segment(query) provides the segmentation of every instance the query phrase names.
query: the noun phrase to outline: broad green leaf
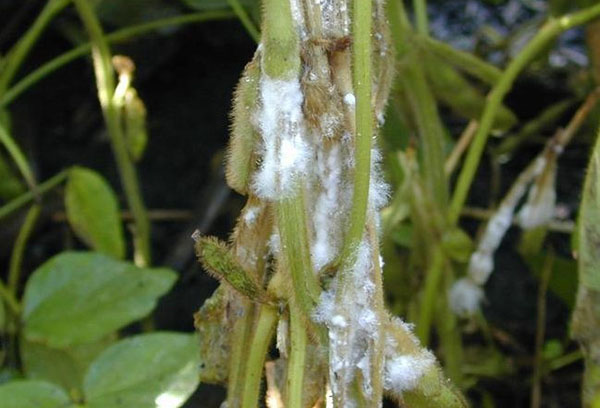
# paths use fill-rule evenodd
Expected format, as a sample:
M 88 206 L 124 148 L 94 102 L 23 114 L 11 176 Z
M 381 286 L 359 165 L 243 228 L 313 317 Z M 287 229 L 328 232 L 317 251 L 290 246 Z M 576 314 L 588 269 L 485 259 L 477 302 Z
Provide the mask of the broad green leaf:
M 105 350 L 91 365 L 84 381 L 85 396 L 88 408 L 135 408 L 164 407 L 175 408 L 181 406 L 197 387 L 199 381 L 198 372 L 198 355 L 197 338 L 190 334 L 161 332 L 161 333 L 144 334 L 122 340 Z
M 578 279 L 577 272 L 577 265 L 576 261 L 562 257 L 555 256 L 552 267 L 551 277 L 548 283 L 549 290 L 556 295 L 572 310 L 575 301 Z M 545 251 L 532 255 L 525 255 L 524 259 L 533 275 L 539 279 L 548 255 Z
M 52 258 L 36 270 L 29 280 L 25 289 L 23 312 L 24 334 L 29 341 L 45 342 L 48 346 L 61 348 L 73 345 L 93 342 L 149 314 L 155 306 L 158 298 L 168 291 L 177 277 L 173 271 L 163 268 L 139 268 L 130 263 L 122 262 L 98 253 L 90 252 L 65 252 Z
M 62 349 L 50 347 L 40 343 L 23 340 L 20 345 L 20 354 L 26 376 L 31 379 L 44 380 L 60 386 L 66 390 L 72 395 L 83 397 L 83 379 L 91 362 L 105 349 L 115 341 L 116 335 L 111 335 L 99 341 L 87 344 L 77 345 Z
M 16 380 L 0 385 L 0 406 L 3 408 L 65 408 L 71 406 L 70 400 L 65 391 L 55 385 L 43 381 L 27 380 Z
M 102 176 L 92 170 L 76 167 L 70 170 L 65 193 L 65 205 L 68 221 L 79 238 L 94 249 L 120 259 L 125 256 L 125 244 L 122 223 L 120 217 L 118 202 L 112 189 Z

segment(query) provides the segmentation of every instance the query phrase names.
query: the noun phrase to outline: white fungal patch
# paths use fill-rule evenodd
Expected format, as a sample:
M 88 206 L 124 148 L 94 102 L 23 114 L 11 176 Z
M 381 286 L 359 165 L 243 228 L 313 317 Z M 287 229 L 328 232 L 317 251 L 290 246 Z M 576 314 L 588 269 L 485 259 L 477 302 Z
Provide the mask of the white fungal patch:
M 381 161 L 382 159 L 381 154 L 378 149 L 373 148 L 371 152 L 371 173 L 369 191 L 369 210 L 376 213 L 384 207 L 385 207 L 389 200 L 390 194 L 390 190 L 389 185 L 385 182 L 381 168 Z
M 531 229 L 549 223 L 554 217 L 556 205 L 556 192 L 555 187 L 556 167 L 554 164 L 548 175 L 542 175 L 538 181 L 530 189 L 526 202 L 517 215 L 517 219 L 520 226 L 524 229 Z
M 487 252 L 482 250 L 478 250 L 472 254 L 469 261 L 468 272 L 469 277 L 475 282 L 480 285 L 484 285 L 493 270 L 494 264 L 493 257 L 493 253 Z
M 263 75 L 261 79 L 260 88 L 261 107 L 258 112 L 256 120 L 261 131 L 262 141 L 262 161 L 253 181 L 253 190 L 261 198 L 269 200 L 276 200 L 288 197 L 293 190 L 297 179 L 308 172 L 312 155 L 312 148 L 305 138 L 305 130 L 302 110 L 303 96 L 299 80 L 276 80 Z
M 317 178 L 320 183 L 321 190 L 316 199 L 313 215 L 313 222 L 314 238 L 311 245 L 311 256 L 314 269 L 318 271 L 324 266 L 333 261 L 338 254 L 341 245 L 340 238 L 342 234 L 340 218 L 340 209 L 345 208 L 340 203 L 339 197 L 342 173 L 341 156 L 341 150 L 339 145 L 334 145 L 331 149 L 318 151 L 316 162 Z
M 257 221 L 258 217 L 260 214 L 261 208 L 258 206 L 254 206 L 246 209 L 243 216 L 244 221 L 246 225 L 250 227 L 251 226 Z
M 449 301 L 450 307 L 454 313 L 460 316 L 471 316 L 477 312 L 484 297 L 484 293 L 483 289 L 469 278 L 461 278 L 453 284 L 449 294 Z
M 400 397 L 406 391 L 414 389 L 418 384 L 423 375 L 431 368 L 435 361 L 433 355 L 428 351 L 423 351 L 418 354 L 410 355 L 400 355 L 386 360 L 384 378 L 384 386 L 386 390 Z
M 351 93 L 349 93 L 344 96 L 343 100 L 346 105 L 354 107 L 356 103 L 356 99 L 355 96 Z

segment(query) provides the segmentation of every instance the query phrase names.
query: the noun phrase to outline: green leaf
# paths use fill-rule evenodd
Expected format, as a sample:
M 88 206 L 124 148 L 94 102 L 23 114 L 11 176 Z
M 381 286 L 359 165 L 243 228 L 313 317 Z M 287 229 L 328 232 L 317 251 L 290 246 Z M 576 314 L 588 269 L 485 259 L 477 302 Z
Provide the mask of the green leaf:
M 0 400 L 2 408 L 65 408 L 71 405 L 70 400 L 65 391 L 55 385 L 43 381 L 25 380 L 16 380 L 0 385 Z
M 29 341 L 45 342 L 49 346 L 59 348 L 96 341 L 112 332 L 149 314 L 155 306 L 158 298 L 168 291 L 176 279 L 176 275 L 173 271 L 163 268 L 139 268 L 130 263 L 118 261 L 98 253 L 88 252 L 65 252 L 52 258 L 36 270 L 28 281 L 24 296 L 23 316 L 24 334 Z
M 67 390 L 73 396 L 83 397 L 83 380 L 89 366 L 94 359 L 105 349 L 115 341 L 116 336 L 112 335 L 93 343 L 72 346 L 64 349 L 53 348 L 40 343 L 23 340 L 20 345 L 20 354 L 26 376 L 31 379 L 44 380 L 58 385 Z
M 162 332 L 135 336 L 121 341 L 105 350 L 91 365 L 84 381 L 84 390 L 88 408 L 143 408 L 161 406 L 176 408 L 182 405 L 198 385 L 198 364 L 197 337 L 188 334 Z
M 551 276 L 548 285 L 549 290 L 557 295 L 571 310 L 575 302 L 578 281 L 577 270 L 577 265 L 576 261 L 562 257 L 556 256 L 553 262 Z M 548 255 L 546 251 L 541 251 L 536 254 L 524 256 L 524 259 L 533 275 L 539 279 Z
M 125 243 L 123 235 L 123 228 L 120 216 L 118 202 L 112 189 L 102 176 L 92 170 L 79 167 L 76 167 L 70 170 L 65 195 L 65 205 L 68 221 L 79 238 L 92 248 L 122 260 L 125 254 Z

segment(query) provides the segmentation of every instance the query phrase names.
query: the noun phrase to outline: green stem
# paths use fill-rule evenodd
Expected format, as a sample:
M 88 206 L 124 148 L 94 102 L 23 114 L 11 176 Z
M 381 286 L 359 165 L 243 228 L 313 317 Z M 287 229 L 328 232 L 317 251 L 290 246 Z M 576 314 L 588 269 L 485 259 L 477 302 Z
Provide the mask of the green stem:
M 240 300 L 244 309 L 244 315 L 235 322 L 232 332 L 232 338 L 230 359 L 229 364 L 227 390 L 227 406 L 239 406 L 244 385 L 244 377 L 247 364 L 247 347 L 250 343 L 252 336 L 252 328 L 255 308 L 251 301 L 247 299 Z
M 73 0 L 82 21 L 90 37 L 99 98 L 110 138 L 113 151 L 128 204 L 132 213 L 135 225 L 134 235 L 135 261 L 138 266 L 147 266 L 151 264 L 150 230 L 150 224 L 147 213 L 140 191 L 136 170 L 127 149 L 124 133 L 121 122 L 120 108 L 115 104 L 113 98 L 115 87 L 115 79 L 111 59 L 111 53 L 99 22 L 88 0 Z
M 162 19 L 118 30 L 105 36 L 105 40 L 111 43 L 118 43 L 156 30 L 160 28 L 172 26 L 177 26 L 207 21 L 231 18 L 235 15 L 228 11 L 209 11 Z M 33 86 L 37 82 L 63 66 L 79 58 L 88 55 L 92 47 L 91 43 L 85 43 L 57 57 L 46 63 L 27 75 L 3 94 L 0 95 L 0 107 L 4 107 L 11 103 L 24 92 Z
M 258 43 L 260 42 L 260 32 L 250 18 L 238 0 L 227 0 L 230 6 L 246 30 L 255 42 Z
M 290 301 L 290 352 L 287 373 L 287 408 L 302 408 L 305 364 L 306 356 L 307 338 L 306 327 L 303 321 L 301 311 L 297 310 L 297 306 L 294 301 Z
M 314 307 L 319 299 L 320 287 L 312 267 L 308 238 L 306 214 L 302 189 L 299 185 L 297 188 L 298 194 L 277 204 L 277 211 L 279 231 L 281 238 L 282 249 L 287 268 L 290 272 L 293 284 L 295 301 L 306 319 L 310 318 Z
M 52 189 L 65 180 L 68 174 L 68 170 L 64 170 L 37 186 L 37 189 L 35 195 L 31 190 L 25 193 L 9 202 L 0 208 L 0 219 L 1 219 L 27 204 L 38 196 L 43 194 Z
M 418 33 L 426 37 L 429 33 L 429 26 L 427 12 L 427 5 L 426 0 L 413 0 L 413 6 L 416 19 L 416 28 Z
M 18 301 L 15 297 L 5 285 L 1 280 L 0 283 L 0 298 L 4 300 L 5 304 L 6 304 L 14 315 L 16 316 L 20 315 L 21 307 Z
M 371 107 L 371 42 L 372 8 L 371 1 L 354 0 L 353 30 L 354 34 L 353 66 L 354 70 L 353 80 L 356 100 L 354 154 L 353 196 L 350 217 L 350 225 L 346 235 L 341 258 L 345 264 L 341 271 L 342 275 L 341 280 L 343 289 L 346 273 L 355 262 L 357 248 L 364 235 L 367 213 L 371 166 L 371 146 L 373 123 Z
M 36 183 L 34 175 L 25 156 L 19 147 L 13 139 L 6 128 L 0 122 L 0 142 L 3 144 L 18 168 L 23 177 L 31 189 L 35 192 L 36 188 Z
M 480 121 L 480 126 L 471 145 L 458 179 L 449 210 L 449 220 L 451 224 L 455 224 L 464 205 L 488 138 L 494 119 L 504 97 L 509 91 L 518 75 L 533 58 L 546 47 L 548 43 L 557 37 L 562 32 L 600 16 L 600 3 L 575 13 L 558 18 L 552 18 L 542 26 L 535 36 L 509 65 L 503 73 L 501 78 L 488 95 L 486 105 Z
M 29 209 L 15 242 L 10 261 L 8 279 L 8 289 L 14 297 L 16 295 L 20 276 L 23 257 L 27 242 L 33 231 L 36 222 L 40 214 L 41 206 L 36 204 Z
M 429 268 L 428 268 L 426 276 L 424 293 L 419 312 L 419 319 L 416 328 L 416 335 L 424 346 L 428 345 L 432 321 L 437 298 L 440 296 L 438 291 L 443 275 L 443 270 L 445 262 L 445 258 L 442 248 L 438 244 L 433 251 L 433 258 Z
M 443 42 L 428 36 L 418 38 L 425 50 L 430 51 L 441 57 L 477 78 L 491 85 L 496 84 L 502 75 L 502 71 L 493 65 L 486 62 L 472 54 L 457 49 Z
M 267 305 L 261 305 L 259 315 L 254 334 L 248 353 L 243 392 L 241 404 L 240 408 L 257 408 L 259 399 L 261 380 L 265 360 L 274 332 L 278 317 L 277 309 Z
M 27 32 L 21 38 L 17 44 L 11 50 L 0 75 L 0 95 L 3 95 L 8 86 L 14 77 L 26 56 L 53 17 L 69 4 L 70 0 L 49 0 Z

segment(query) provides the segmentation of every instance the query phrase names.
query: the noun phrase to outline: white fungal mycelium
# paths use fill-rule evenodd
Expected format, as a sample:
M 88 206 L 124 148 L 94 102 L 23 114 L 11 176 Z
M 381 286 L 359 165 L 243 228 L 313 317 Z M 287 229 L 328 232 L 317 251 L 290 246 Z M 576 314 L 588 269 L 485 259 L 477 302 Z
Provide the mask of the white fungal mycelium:
M 311 245 L 311 253 L 314 269 L 318 271 L 334 259 L 338 254 L 341 243 L 342 232 L 340 219 L 341 211 L 344 207 L 340 202 L 340 191 L 342 179 L 341 147 L 336 143 L 329 149 L 320 149 L 317 153 L 316 165 L 317 179 L 320 183 L 320 191 L 316 199 L 312 218 L 313 220 L 314 238 Z
M 398 318 L 392 318 L 391 325 L 394 329 L 386 334 L 385 348 L 384 385 L 384 389 L 389 393 L 401 398 L 404 392 L 414 389 L 418 385 L 420 380 L 431 367 L 435 365 L 435 358 L 432 353 L 425 349 L 420 349 L 419 340 L 413 335 L 413 325 L 408 324 Z M 412 344 L 413 353 L 403 353 L 401 346 L 392 333 L 396 330 L 400 331 L 406 336 L 404 341 Z
M 250 227 L 251 226 L 255 223 L 259 216 L 261 211 L 261 207 L 257 206 L 251 206 L 253 207 L 246 208 L 244 211 L 243 218 L 246 225 Z
M 556 191 L 555 187 L 556 171 L 556 164 L 553 162 L 548 164 L 551 168 L 547 169 L 547 174 L 542 174 L 531 187 L 528 194 L 527 200 L 516 216 L 520 226 L 524 229 L 531 229 L 548 223 L 554 218 L 556 205 Z
M 471 279 L 468 277 L 464 277 L 455 282 L 452 287 L 449 294 L 449 303 L 450 307 L 454 313 L 460 316 L 471 316 L 478 311 L 480 304 L 484 297 L 484 292 L 482 288 Z
M 292 192 L 300 176 L 307 174 L 313 154 L 311 145 L 307 142 L 303 115 L 302 110 L 303 96 L 299 80 L 274 80 L 263 74 L 260 85 L 260 97 L 261 105 L 256 118 L 261 132 L 262 140 L 262 161 L 253 181 L 254 192 L 261 198 L 269 200 L 276 200 L 288 197 Z
M 371 364 L 377 338 L 378 328 L 381 323 L 373 306 L 375 287 L 373 279 L 374 268 L 372 248 L 367 240 L 363 240 L 358 247 L 355 254 L 356 260 L 354 264 L 347 272 L 347 290 L 340 303 L 336 303 L 336 291 L 340 282 L 335 282 L 330 290 L 322 293 L 319 304 L 314 315 L 314 320 L 324 324 L 329 328 L 329 354 L 330 386 L 334 395 L 338 395 L 356 376 L 356 370 L 361 371 L 363 393 L 368 398 L 373 392 L 371 380 L 373 374 Z

